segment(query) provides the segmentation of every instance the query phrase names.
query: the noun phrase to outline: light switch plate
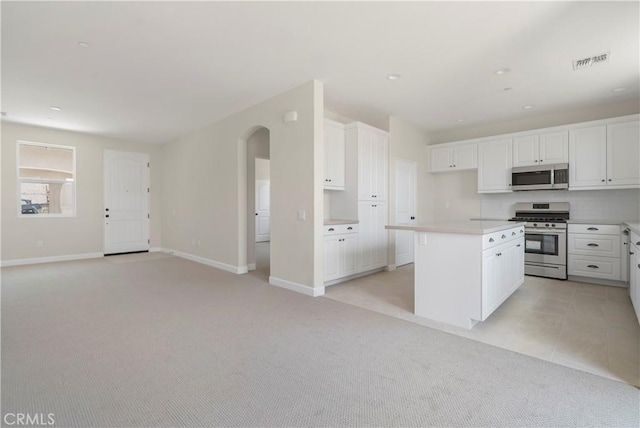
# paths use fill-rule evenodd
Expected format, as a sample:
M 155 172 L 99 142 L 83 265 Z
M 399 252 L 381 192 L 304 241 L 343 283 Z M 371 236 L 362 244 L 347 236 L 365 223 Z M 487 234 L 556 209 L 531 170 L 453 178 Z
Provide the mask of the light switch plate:
M 298 216 L 298 221 L 306 221 L 306 211 L 302 210 L 301 209 L 298 213 L 297 218 Z

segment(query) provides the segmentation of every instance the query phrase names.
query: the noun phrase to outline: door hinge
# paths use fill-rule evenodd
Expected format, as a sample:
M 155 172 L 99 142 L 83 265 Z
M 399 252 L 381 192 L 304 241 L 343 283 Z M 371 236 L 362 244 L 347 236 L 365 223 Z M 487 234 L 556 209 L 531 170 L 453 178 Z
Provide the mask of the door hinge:
M 150 219 L 150 214 L 148 214 L 148 219 Z
M 150 193 L 150 189 L 148 186 L 147 191 L 149 193 Z
M 150 244 L 150 239 L 148 239 L 148 244 Z
M 150 167 L 150 163 L 148 161 L 147 163 L 147 167 Z

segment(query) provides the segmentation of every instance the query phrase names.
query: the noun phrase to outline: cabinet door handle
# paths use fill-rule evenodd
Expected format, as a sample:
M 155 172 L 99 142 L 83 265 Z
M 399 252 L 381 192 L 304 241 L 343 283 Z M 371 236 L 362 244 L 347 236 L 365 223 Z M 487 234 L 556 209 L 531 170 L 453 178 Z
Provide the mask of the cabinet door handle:
M 503 234 L 501 238 L 504 239 L 506 239 L 506 235 Z
M 598 247 L 599 245 L 594 243 L 590 243 L 588 244 L 587 245 L 587 246 L 594 247 Z
M 497 253 L 496 256 L 500 256 L 503 254 L 501 253 Z
M 587 230 L 592 231 L 598 231 L 599 229 L 595 227 L 590 227 L 588 228 L 587 229 Z
M 353 228 L 352 227 L 348 227 L 347 230 L 352 230 Z
M 639 246 L 640 246 L 640 241 L 637 241 L 639 242 L 635 242 L 637 243 L 634 245 Z
M 638 264 L 638 268 L 640 268 L 640 264 Z
M 490 237 L 489 242 L 494 242 L 494 240 L 495 239 L 491 238 Z
M 330 232 L 336 230 L 333 228 L 329 228 L 328 231 Z
M 410 218 L 411 220 L 415 220 L 415 216 L 411 216 Z
M 537 160 L 533 161 L 537 163 L 539 161 Z
M 605 182 L 605 179 L 602 179 L 601 182 Z
M 521 244 L 517 244 L 517 247 L 521 247 Z
M 515 236 L 517 234 L 514 232 L 512 232 L 512 236 Z
M 597 269 L 600 267 L 596 265 L 588 265 L 587 267 L 595 269 Z
M 613 179 L 608 179 L 609 182 L 613 181 L 611 180 Z

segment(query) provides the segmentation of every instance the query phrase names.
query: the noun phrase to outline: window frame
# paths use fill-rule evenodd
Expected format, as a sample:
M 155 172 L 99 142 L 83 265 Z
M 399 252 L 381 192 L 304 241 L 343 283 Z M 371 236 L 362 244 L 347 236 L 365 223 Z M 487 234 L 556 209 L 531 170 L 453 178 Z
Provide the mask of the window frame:
M 49 143 L 45 143 L 22 140 L 17 140 L 16 149 L 16 184 L 17 212 L 18 218 L 73 218 L 77 217 L 77 166 L 76 147 Z M 53 183 L 60 182 L 60 180 L 35 179 L 23 178 L 20 175 L 20 149 L 22 145 L 38 146 L 43 147 L 49 147 L 57 149 L 71 150 L 72 154 L 72 172 L 73 176 L 72 185 L 72 200 L 73 208 L 72 213 L 68 214 L 62 213 L 39 213 L 38 215 L 22 213 L 22 194 L 21 183 Z

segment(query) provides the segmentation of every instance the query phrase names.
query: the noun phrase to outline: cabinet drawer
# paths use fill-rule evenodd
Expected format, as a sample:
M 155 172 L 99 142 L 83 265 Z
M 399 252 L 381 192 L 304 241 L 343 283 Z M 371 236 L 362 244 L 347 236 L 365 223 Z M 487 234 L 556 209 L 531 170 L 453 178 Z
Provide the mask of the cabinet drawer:
M 357 233 L 358 229 L 357 224 L 340 224 L 338 225 L 325 225 L 323 228 L 323 233 L 325 236 L 338 234 Z
M 568 254 L 589 255 L 611 257 L 620 257 L 620 251 L 621 243 L 619 235 L 578 234 L 570 233 L 568 237 Z
M 621 276 L 620 259 L 612 258 L 591 256 L 573 255 L 570 254 L 568 258 L 568 274 L 571 275 L 580 276 L 603 279 L 614 280 L 619 281 Z
M 524 237 L 524 226 L 523 226 L 492 233 L 490 234 L 483 235 L 483 250 L 494 247 L 503 243 L 508 242 L 514 239 Z
M 593 234 L 620 235 L 620 225 L 610 225 L 588 224 L 568 224 L 568 232 L 571 233 Z

